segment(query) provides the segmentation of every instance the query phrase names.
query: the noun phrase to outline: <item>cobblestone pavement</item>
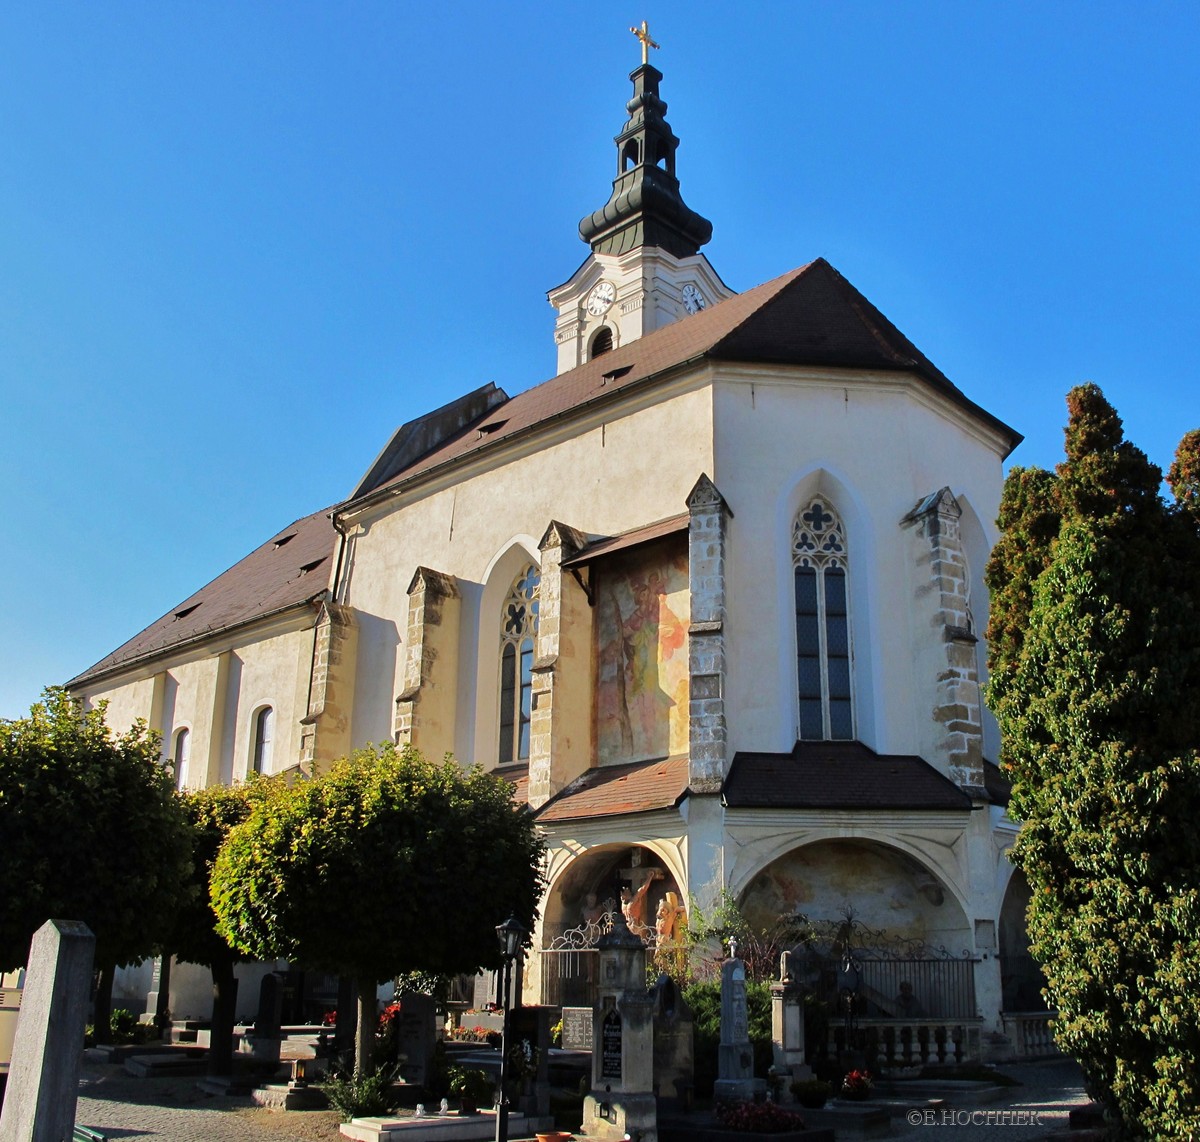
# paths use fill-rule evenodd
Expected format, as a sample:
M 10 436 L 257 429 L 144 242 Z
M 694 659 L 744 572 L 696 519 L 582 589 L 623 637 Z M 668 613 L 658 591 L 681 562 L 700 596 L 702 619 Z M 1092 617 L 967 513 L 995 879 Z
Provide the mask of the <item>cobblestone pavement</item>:
M 141 1079 L 128 1076 L 119 1066 L 85 1064 L 76 1119 L 78 1124 L 93 1127 L 115 1140 L 144 1138 L 181 1142 L 338 1142 L 337 1115 L 330 1111 L 279 1112 L 248 1106 L 246 1100 L 206 1095 L 197 1089 L 193 1078 Z M 996 1067 L 1022 1084 L 1000 1101 L 984 1104 L 948 1099 L 945 1110 L 911 1111 L 912 1121 L 894 1117 L 892 1138 L 937 1142 L 940 1137 L 965 1142 L 1028 1142 L 1066 1129 L 1069 1110 L 1087 1101 L 1080 1072 L 1072 1062 L 1054 1062 Z

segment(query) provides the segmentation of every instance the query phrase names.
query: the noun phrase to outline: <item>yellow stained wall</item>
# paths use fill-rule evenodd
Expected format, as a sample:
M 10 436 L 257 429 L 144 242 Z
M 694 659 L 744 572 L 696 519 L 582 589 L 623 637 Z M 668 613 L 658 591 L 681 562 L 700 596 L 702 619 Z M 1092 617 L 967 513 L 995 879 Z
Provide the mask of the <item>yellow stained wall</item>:
M 403 688 L 401 633 L 407 630 L 407 587 L 418 564 L 456 576 L 463 598 L 458 657 L 459 697 L 454 749 L 459 758 L 493 765 L 496 755 L 499 630 L 499 604 L 517 572 L 526 561 L 537 563 L 537 544 L 553 519 L 593 536 L 615 535 L 686 511 L 685 500 L 699 475 L 712 465 L 712 394 L 699 373 L 681 390 L 661 390 L 641 406 L 581 424 L 535 451 L 494 462 L 448 486 L 431 488 L 374 509 L 355 520 L 342 599 L 353 607 L 361 623 L 353 736 L 357 744 L 388 738 L 393 701 Z M 576 708 L 574 718 L 591 718 L 590 705 Z M 577 732 L 587 737 L 586 723 Z

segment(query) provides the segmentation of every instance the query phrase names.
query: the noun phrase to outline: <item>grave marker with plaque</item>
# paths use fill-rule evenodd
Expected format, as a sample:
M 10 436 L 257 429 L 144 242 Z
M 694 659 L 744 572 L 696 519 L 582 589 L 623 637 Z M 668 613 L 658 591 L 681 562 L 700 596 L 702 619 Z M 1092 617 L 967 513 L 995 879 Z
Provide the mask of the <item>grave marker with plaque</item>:
M 562 1012 L 562 1049 L 567 1050 L 591 1051 L 593 1047 L 593 1011 L 591 1007 L 563 1007 Z

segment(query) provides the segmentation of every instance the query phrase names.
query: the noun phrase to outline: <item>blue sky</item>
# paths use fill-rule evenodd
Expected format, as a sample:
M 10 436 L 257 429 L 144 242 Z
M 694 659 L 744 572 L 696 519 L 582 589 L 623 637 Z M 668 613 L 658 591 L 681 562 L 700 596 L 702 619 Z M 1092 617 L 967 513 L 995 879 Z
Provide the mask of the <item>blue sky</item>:
M 1129 436 L 1165 466 L 1180 435 L 1200 422 L 1197 108 L 1200 104 L 1200 5 L 1190 3 L 727 3 L 642 0 L 640 6 L 378 2 L 27 2 L 0 6 L 0 478 L 10 512 L 2 543 L 10 593 L 0 612 L 0 717 L 21 716 L 42 689 L 87 667 L 294 519 L 344 497 L 398 424 L 490 379 L 513 394 L 553 374 L 552 314 L 544 292 L 568 278 L 586 254 L 575 225 L 607 199 L 637 45 L 627 26 L 649 19 L 687 202 L 715 223 L 708 257 L 732 288 L 745 289 L 823 254 L 973 398 L 1027 436 L 1012 462 L 1051 465 L 1060 457 L 1064 392 L 1083 379 L 1097 381 L 1124 416 Z

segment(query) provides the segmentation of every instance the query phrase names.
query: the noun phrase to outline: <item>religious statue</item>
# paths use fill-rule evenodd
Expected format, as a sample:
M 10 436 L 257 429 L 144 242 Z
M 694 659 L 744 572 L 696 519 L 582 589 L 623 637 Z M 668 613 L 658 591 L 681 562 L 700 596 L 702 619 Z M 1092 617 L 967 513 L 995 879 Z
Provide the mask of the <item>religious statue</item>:
M 621 889 L 621 906 L 622 912 L 631 931 L 647 930 L 647 897 L 651 884 L 656 880 L 663 879 L 664 874 L 661 869 L 649 869 L 645 878 L 635 892 L 630 886 L 624 885 Z
M 601 923 L 604 915 L 604 908 L 599 904 L 597 893 L 593 892 L 588 892 L 585 897 L 584 902 L 580 915 L 580 925 L 589 940 L 593 942 L 600 934 Z
M 678 894 L 673 891 L 668 891 L 658 905 L 655 924 L 657 939 L 656 943 L 659 948 L 677 941 L 685 910 L 680 902 Z

